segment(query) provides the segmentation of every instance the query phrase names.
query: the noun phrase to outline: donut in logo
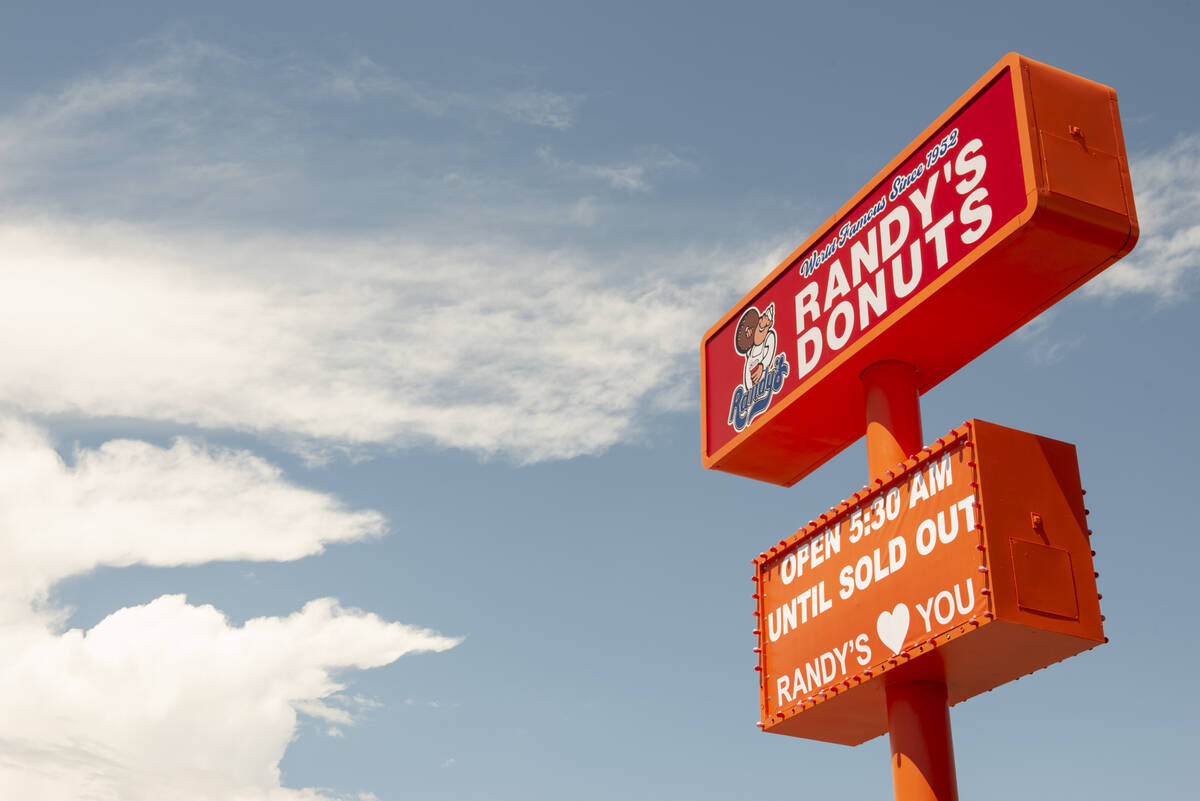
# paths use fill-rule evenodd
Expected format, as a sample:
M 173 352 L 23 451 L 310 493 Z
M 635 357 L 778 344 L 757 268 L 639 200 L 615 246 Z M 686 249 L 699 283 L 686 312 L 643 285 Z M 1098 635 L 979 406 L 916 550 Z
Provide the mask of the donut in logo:
M 774 328 L 775 306 L 773 302 L 762 311 L 752 305 L 743 313 L 734 331 L 734 350 L 745 359 L 742 382 L 734 388 L 728 422 L 739 433 L 756 417 L 767 410 L 775 394 L 781 391 L 786 377 L 790 371 L 785 353 L 776 354 L 777 338 Z

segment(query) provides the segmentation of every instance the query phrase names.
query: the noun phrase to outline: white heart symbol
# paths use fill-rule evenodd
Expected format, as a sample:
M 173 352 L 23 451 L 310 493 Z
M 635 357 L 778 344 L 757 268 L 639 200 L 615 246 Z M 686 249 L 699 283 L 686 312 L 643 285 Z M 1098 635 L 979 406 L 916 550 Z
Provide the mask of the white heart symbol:
M 910 613 L 905 603 L 898 603 L 891 612 L 885 611 L 880 614 L 877 620 L 877 633 L 882 642 L 895 653 L 899 653 L 905 641 L 910 622 Z

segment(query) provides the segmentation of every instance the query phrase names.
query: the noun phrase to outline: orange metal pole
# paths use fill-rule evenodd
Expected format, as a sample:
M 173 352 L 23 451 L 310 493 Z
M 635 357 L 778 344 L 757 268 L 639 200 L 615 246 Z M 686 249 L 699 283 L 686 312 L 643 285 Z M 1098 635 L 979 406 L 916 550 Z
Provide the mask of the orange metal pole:
M 866 437 L 869 480 L 889 469 L 893 469 L 909 455 L 918 452 L 923 445 L 917 377 L 915 367 L 895 360 L 874 363 L 862 372 L 861 377 L 864 386 L 867 418 Z
M 958 801 L 946 684 L 936 678 L 940 673 L 940 666 L 932 664 L 904 672 L 914 678 L 886 682 L 885 688 L 895 801 Z M 917 372 L 913 366 L 898 361 L 886 361 L 871 365 L 861 375 L 865 393 L 867 426 L 866 437 L 869 479 L 874 479 L 923 447 Z M 932 659 L 932 654 L 915 661 Z
M 957 801 L 958 797 L 946 684 L 942 681 L 910 680 L 887 684 L 885 688 L 890 742 L 894 796 L 897 801 Z

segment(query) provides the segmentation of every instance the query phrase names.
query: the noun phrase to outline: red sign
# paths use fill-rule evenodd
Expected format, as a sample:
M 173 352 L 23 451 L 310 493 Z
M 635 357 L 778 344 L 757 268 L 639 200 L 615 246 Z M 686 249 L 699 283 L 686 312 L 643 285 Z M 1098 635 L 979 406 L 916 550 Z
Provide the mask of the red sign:
M 862 435 L 865 418 L 858 374 L 873 362 L 895 359 L 915 366 L 924 392 L 1132 248 L 1137 228 L 1114 93 L 1110 89 L 1012 54 L 1001 62 L 706 334 L 701 350 L 703 465 L 781 484 L 792 484 Z
M 853 745 L 887 731 L 882 677 L 917 678 L 904 672 L 921 671 L 946 684 L 952 704 L 1099 644 L 1104 640 L 1074 446 L 980 421 L 970 421 L 905 463 L 903 472 L 858 493 L 755 560 L 756 612 L 763 727 L 769 731 Z

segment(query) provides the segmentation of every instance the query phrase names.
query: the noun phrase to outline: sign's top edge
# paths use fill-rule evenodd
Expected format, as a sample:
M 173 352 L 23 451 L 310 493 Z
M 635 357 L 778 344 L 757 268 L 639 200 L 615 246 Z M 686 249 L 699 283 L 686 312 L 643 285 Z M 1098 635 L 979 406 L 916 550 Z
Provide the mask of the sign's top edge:
M 980 420 L 971 419 L 954 428 L 902 462 L 897 464 L 897 469 L 886 471 L 885 476 L 877 476 L 871 482 L 807 524 L 796 532 L 752 559 L 756 568 L 763 568 L 785 552 L 822 531 L 829 525 L 855 508 L 877 495 L 885 493 L 917 467 L 934 460 L 938 456 L 960 444 L 973 446 L 973 433 Z
M 1002 57 L 934 120 L 914 137 L 897 155 L 876 173 L 848 200 L 828 218 L 813 230 L 810 235 L 712 325 L 704 334 L 701 341 L 702 350 L 741 310 L 774 281 L 870 194 L 872 190 L 916 152 L 940 128 L 984 90 L 994 80 L 1009 69 L 1016 75 L 1023 63 L 1043 65 L 1014 51 Z M 1020 80 L 1014 80 L 1014 91 L 1021 92 Z

